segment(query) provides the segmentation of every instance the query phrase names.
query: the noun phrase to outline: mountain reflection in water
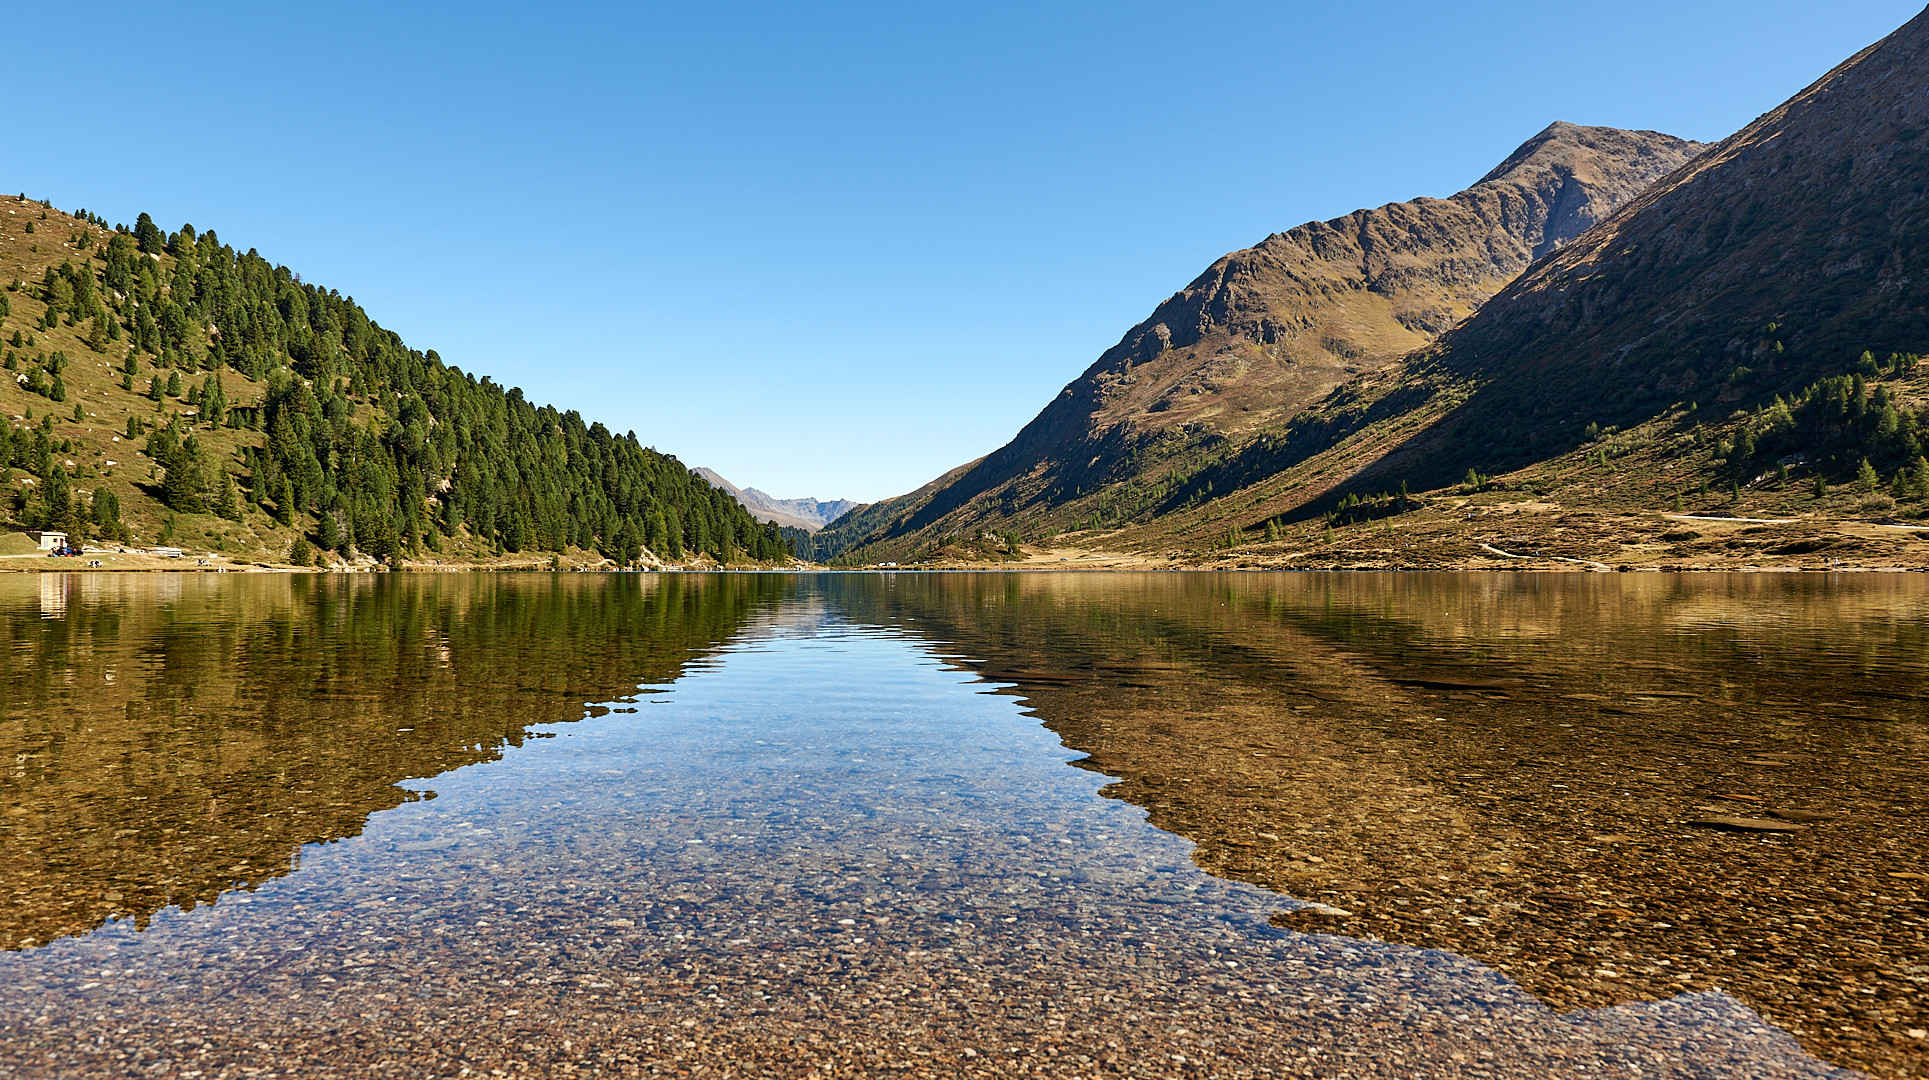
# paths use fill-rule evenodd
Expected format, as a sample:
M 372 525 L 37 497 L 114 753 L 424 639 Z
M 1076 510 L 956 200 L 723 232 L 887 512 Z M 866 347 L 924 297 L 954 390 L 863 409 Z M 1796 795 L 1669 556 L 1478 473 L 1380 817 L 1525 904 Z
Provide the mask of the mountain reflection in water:
M 1201 867 L 1349 913 L 1296 912 L 1281 924 L 1454 951 L 1494 965 L 1560 1010 L 1719 988 L 1734 993 L 1824 1057 L 1883 1075 L 1917 1075 L 1928 1059 L 1929 961 L 1929 834 L 1923 778 L 1929 775 L 1929 581 L 1918 575 L 1073 574 L 898 578 L 892 589 L 851 588 L 851 610 L 878 622 L 899 619 L 968 652 L 986 677 L 1007 682 L 1092 770 L 1122 778 L 1105 793 L 1148 808 L 1154 824 L 1197 841 Z
M 1819 1075 L 1820 1068 L 1720 996 L 1555 1018 L 1477 965 L 1400 945 L 1450 948 L 1498 967 L 1560 1009 L 1729 988 L 1827 1059 L 1896 1074 L 1919 1056 L 1922 886 L 1907 874 L 1920 844 L 1924 591 L 1910 580 L 1273 575 L 46 577 L 0 581 L 9 645 L 0 736 L 16 760 L 6 782 L 0 992 L 16 1072 L 122 1075 L 172 1060 L 163 1031 L 196 1026 L 273 1036 L 224 1044 L 216 1033 L 200 1062 L 268 1068 L 335 1059 L 351 1041 L 368 1067 L 399 1054 L 425 1072 L 519 1062 L 553 1070 L 749 1065 L 808 1070 L 1168 1074 L 1188 1071 L 1448 1075 L 1618 1068 L 1685 1075 Z M 1119 780 L 1106 790 L 1200 847 L 1189 853 L 1203 868 L 1326 906 L 1220 884 L 1185 867 L 1186 845 L 1140 824 L 1139 811 L 1091 797 L 1103 781 L 1060 767 L 1052 736 L 937 668 L 933 650 L 1020 696 L 1081 763 Z M 106 1004 L 128 1030 L 63 1059 L 60 1043 Z M 1730 832 L 1685 825 L 1690 818 L 1747 815 L 1797 832 Z
M 514 579 L 488 575 L 445 575 L 428 588 L 375 576 L 45 575 L 0 578 L 0 622 L 9 650 L 0 692 L 0 754 L 13 765 L 0 780 L 6 815 L 0 826 L 0 948 L 19 949 L 129 916 L 139 925 L 170 903 L 190 910 L 232 888 L 253 886 L 296 869 L 303 846 L 358 835 L 367 817 L 418 796 L 397 784 L 497 758 L 533 725 L 579 719 L 586 703 L 627 699 L 641 683 L 672 681 L 694 654 L 735 636 L 753 609 L 787 590 L 777 579 L 675 577 L 649 583 L 635 576 Z

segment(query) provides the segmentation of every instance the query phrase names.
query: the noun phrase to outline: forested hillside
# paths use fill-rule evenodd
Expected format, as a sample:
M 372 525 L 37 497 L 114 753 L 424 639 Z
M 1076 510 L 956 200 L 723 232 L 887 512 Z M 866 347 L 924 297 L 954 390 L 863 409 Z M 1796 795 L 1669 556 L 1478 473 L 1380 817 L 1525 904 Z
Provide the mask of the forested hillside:
M 430 555 L 459 561 L 541 551 L 632 564 L 787 560 L 784 538 L 674 459 L 569 411 L 529 403 L 520 391 L 462 371 L 377 325 L 355 301 L 187 225 L 166 234 L 144 213 L 130 229 L 81 210 L 70 215 L 24 197 L 0 199 L 1 340 L 9 380 L 0 380 L 0 453 L 15 526 L 59 528 L 88 539 L 201 546 L 269 559 L 364 555 L 386 560 Z

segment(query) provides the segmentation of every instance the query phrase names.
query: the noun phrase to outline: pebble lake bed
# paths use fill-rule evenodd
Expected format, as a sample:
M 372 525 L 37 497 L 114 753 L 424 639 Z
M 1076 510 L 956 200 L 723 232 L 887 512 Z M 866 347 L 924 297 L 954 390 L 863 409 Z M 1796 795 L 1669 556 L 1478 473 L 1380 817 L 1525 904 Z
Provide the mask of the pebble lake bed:
M 1417 637 L 1452 635 L 1395 588 L 1362 638 L 1302 641 L 1260 624 L 1308 607 L 1359 628 L 1359 600 L 1310 575 L 1277 576 L 1290 595 L 1246 595 L 1208 574 L 1056 585 L 1010 575 L 524 575 L 162 579 L 72 575 L 54 604 L 43 587 L 0 585 L 11 656 L 3 684 L 6 818 L 0 837 L 0 1076 L 1653 1076 L 1914 1075 L 1906 1049 L 1847 1063 L 1792 1035 L 1712 978 L 1670 992 L 1565 1001 L 1546 987 L 1333 903 L 1376 882 L 1266 876 L 1225 862 L 1228 816 L 1145 792 L 1190 715 L 1280 743 L 1329 707 L 1382 708 L 1380 697 L 1336 691 L 1379 653 L 1389 619 Z M 1906 761 L 1920 744 L 1925 590 L 1858 583 L 1861 620 L 1846 649 L 1904 700 L 1882 731 Z M 1382 753 L 1356 768 L 1304 750 L 1243 759 L 1240 782 L 1187 765 L 1206 784 L 1293 796 L 1318 781 L 1336 803 L 1397 782 Z M 1467 838 L 1409 827 L 1407 843 L 1336 836 L 1321 855 L 1308 822 L 1331 811 L 1311 796 L 1263 833 L 1290 837 L 1299 866 L 1423 858 L 1433 836 L 1443 873 L 1466 861 Z M 1315 706 L 1260 696 L 1236 671 L 1259 661 Z M 1918 889 L 1883 910 L 1920 921 Z M 1673 603 L 1699 612 L 1714 601 L 1697 585 Z M 1749 646 L 1768 669 L 1789 661 L 1772 646 Z M 1206 650 L 1218 638 L 1284 650 Z M 1742 943 L 1747 926 L 1698 928 Z

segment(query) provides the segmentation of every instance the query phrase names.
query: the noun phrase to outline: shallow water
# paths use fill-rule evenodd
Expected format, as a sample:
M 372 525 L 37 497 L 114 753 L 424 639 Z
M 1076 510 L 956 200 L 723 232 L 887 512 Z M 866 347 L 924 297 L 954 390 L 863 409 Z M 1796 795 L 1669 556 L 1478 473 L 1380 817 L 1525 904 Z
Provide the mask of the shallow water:
M 1185 578 L 396 576 L 363 579 L 72 576 L 0 581 L 10 655 L 4 685 L 7 814 L 0 865 L 10 896 L 0 968 L 0 1071 L 18 1076 L 537 1073 L 1208 1075 L 1830 1075 L 1789 1037 L 1722 993 L 1560 1015 L 1491 968 L 1445 952 L 1273 927 L 1268 918 L 1300 901 L 1200 871 L 1190 844 L 1117 797 L 1025 707 L 1119 669 L 1148 697 L 1178 691 L 1202 649 L 1225 672 L 1259 664 L 1271 685 L 1329 695 L 1337 661 L 1425 668 L 1418 682 L 1440 684 L 1450 663 L 1520 666 L 1519 644 L 1554 668 L 1612 642 L 1651 639 L 1635 612 L 1660 613 L 1717 667 L 1757 654 L 1761 686 L 1838 662 L 1878 674 L 1890 706 L 1921 689 L 1921 591 L 1851 593 L 1833 623 L 1813 604 L 1629 599 L 1533 603 L 1504 589 L 1405 579 Z

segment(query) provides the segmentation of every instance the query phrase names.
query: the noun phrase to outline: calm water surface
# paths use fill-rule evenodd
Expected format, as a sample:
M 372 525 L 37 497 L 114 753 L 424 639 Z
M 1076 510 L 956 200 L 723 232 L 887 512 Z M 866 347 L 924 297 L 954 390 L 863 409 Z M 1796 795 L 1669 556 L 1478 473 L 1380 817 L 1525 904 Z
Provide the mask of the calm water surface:
M 1190 841 L 1148 823 L 1171 799 L 1101 797 L 1103 754 L 1132 755 L 1103 730 L 1112 694 L 1136 694 L 1136 710 L 1225 678 L 1290 696 L 1239 714 L 1261 739 L 1378 678 L 1442 713 L 1537 697 L 1636 724 L 1675 720 L 1618 708 L 1617 688 L 1707 701 L 1721 717 L 1772 709 L 1774 731 L 1829 715 L 1827 741 L 1903 760 L 1920 749 L 1929 596 L 1912 582 L 1692 584 L 1577 578 L 1523 591 L 1522 578 L 541 576 L 20 576 L 0 580 L 7 648 L 0 747 L 9 757 L 0 845 L 0 1074 L 20 1076 L 644 1074 L 763 1075 L 1832 1075 L 1792 1038 L 1723 993 L 1561 1014 L 1492 968 L 1449 952 L 1274 927 L 1275 913 L 1337 898 L 1333 880 L 1204 873 Z M 1406 698 L 1375 713 L 1414 723 Z M 1210 703 L 1173 701 L 1173 723 Z

